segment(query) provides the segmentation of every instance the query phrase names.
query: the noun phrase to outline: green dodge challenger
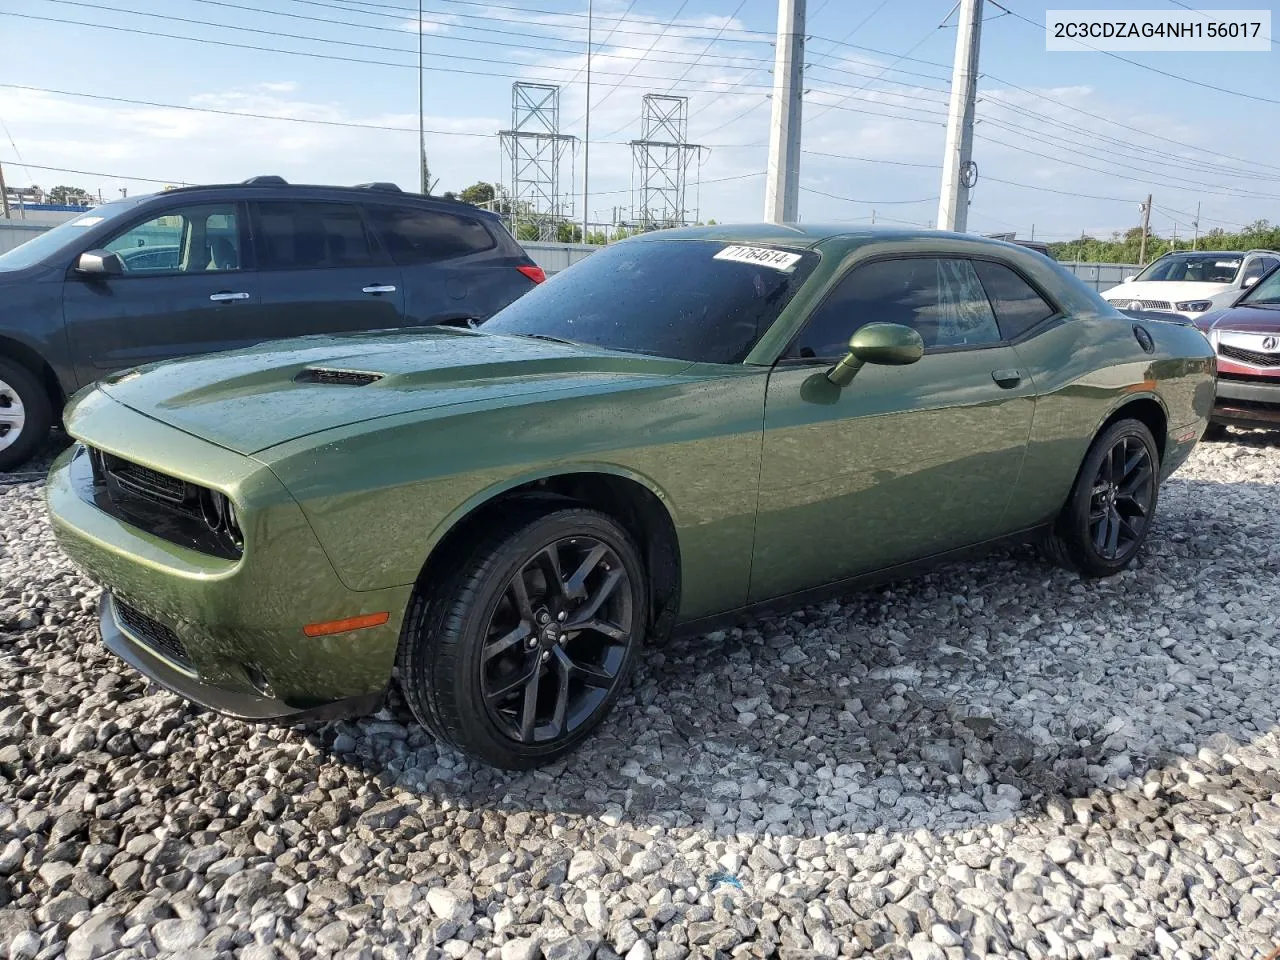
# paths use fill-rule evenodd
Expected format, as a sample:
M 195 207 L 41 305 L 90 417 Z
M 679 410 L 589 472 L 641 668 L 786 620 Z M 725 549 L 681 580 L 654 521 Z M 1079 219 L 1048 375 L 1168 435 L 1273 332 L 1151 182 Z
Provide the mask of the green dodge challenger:
M 230 715 L 256 719 L 327 717 L 375 710 L 394 677 L 417 718 L 436 736 L 494 765 L 521 769 L 564 755 L 601 721 L 625 686 L 642 642 L 781 602 L 903 574 L 919 564 L 999 541 L 1039 539 L 1051 558 L 1091 578 L 1116 573 L 1132 561 L 1150 530 L 1160 485 L 1187 457 L 1205 429 L 1214 397 L 1214 351 L 1194 327 L 1127 319 L 1044 256 L 1009 244 L 944 233 L 748 225 L 659 232 L 606 248 L 520 299 L 482 326 L 299 339 L 152 366 L 114 377 L 74 397 L 65 421 L 77 444 L 54 465 L 46 495 L 63 549 L 105 588 L 100 624 L 105 644 L 127 662 L 176 693 Z

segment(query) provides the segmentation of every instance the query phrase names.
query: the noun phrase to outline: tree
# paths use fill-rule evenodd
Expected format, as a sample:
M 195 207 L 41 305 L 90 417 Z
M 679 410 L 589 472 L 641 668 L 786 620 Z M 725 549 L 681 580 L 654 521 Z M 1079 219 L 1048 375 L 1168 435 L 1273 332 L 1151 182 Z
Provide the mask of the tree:
M 497 188 L 492 184 L 484 181 L 479 181 L 457 193 L 457 198 L 463 202 L 481 206 L 492 203 L 496 198 L 498 194 Z
M 86 204 L 91 201 L 92 197 L 87 191 L 81 188 L 63 185 L 58 185 L 49 191 L 48 198 L 50 203 L 65 205 L 79 205 Z

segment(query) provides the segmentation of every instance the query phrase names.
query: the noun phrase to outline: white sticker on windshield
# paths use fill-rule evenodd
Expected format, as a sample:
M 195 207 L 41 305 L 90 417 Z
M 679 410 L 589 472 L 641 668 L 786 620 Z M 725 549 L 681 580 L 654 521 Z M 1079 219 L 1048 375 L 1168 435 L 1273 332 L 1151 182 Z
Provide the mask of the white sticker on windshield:
M 103 221 L 105 218 L 101 216 L 85 216 L 74 221 L 69 225 L 77 227 L 87 227 L 92 226 Z
M 764 266 L 783 272 L 790 272 L 801 258 L 801 254 L 756 247 L 735 245 L 726 247 L 714 255 L 714 259 L 753 264 Z
M 1221 268 L 1235 268 L 1239 267 L 1241 261 L 1237 260 L 1231 261 L 1217 261 L 1214 266 Z

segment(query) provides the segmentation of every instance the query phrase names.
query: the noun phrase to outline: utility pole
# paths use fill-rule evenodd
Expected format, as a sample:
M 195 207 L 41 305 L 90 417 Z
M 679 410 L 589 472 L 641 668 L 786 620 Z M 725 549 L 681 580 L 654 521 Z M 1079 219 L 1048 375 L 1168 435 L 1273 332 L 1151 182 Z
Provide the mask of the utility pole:
M 430 191 L 430 182 L 426 148 L 424 119 L 423 60 L 423 7 L 422 0 L 418 2 L 418 71 L 417 75 L 418 87 L 418 103 L 420 146 L 420 192 L 424 195 L 428 195 Z
M 7 195 L 7 190 L 4 179 L 2 166 L 0 166 L 0 208 L 2 208 L 3 218 L 7 220 L 11 218 L 11 212 Z
M 1198 250 L 1198 236 L 1200 213 L 1201 205 L 1199 201 L 1197 204 L 1197 211 L 1195 220 L 1193 222 L 1194 233 L 1193 242 L 1193 251 Z
M 1146 261 L 1146 254 L 1149 231 L 1149 224 L 1152 201 L 1152 196 L 1150 193 L 1145 202 L 1140 206 L 1143 214 L 1142 233 L 1140 246 L 1139 267 L 1144 266 Z
M 1177 223 L 1174 221 L 1172 238 L 1171 245 L 1171 249 L 1176 251 L 1177 247 Z
M 778 22 L 765 203 L 765 220 L 772 223 L 795 222 L 798 216 L 799 175 L 804 61 L 806 0 L 778 0 Z
M 961 232 L 966 231 L 970 189 L 976 182 L 976 167 L 971 160 L 983 5 L 983 0 L 960 0 L 957 41 L 954 64 L 946 143 L 943 160 L 938 219 L 939 229 Z
M 587 243 L 589 188 L 589 160 L 590 138 L 591 97 L 592 37 L 593 15 L 593 0 L 588 0 L 588 29 L 586 63 L 586 102 L 584 144 L 584 169 L 582 237 L 582 243 Z
M 876 212 L 874 207 L 871 212 L 871 224 L 872 226 L 876 225 Z

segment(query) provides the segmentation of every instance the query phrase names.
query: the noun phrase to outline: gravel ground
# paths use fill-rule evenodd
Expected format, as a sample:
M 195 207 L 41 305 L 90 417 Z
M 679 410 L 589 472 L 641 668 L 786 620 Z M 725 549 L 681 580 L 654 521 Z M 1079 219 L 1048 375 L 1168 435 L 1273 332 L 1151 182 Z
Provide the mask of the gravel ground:
M 652 651 L 609 724 L 569 762 L 523 775 L 496 774 L 435 745 L 394 702 L 378 717 L 311 728 L 262 728 L 201 713 L 146 683 L 106 654 L 94 635 L 95 589 L 57 553 L 35 484 L 0 485 L 0 915 L 0 950 L 12 957 L 445 957 L 472 960 L 550 960 L 864 956 L 938 960 L 979 956 L 1261 958 L 1280 945 L 1280 640 L 1280 442 L 1253 435 L 1203 447 L 1163 492 L 1161 520 L 1139 565 L 1114 581 L 1085 584 L 1018 549 L 912 581 Z

